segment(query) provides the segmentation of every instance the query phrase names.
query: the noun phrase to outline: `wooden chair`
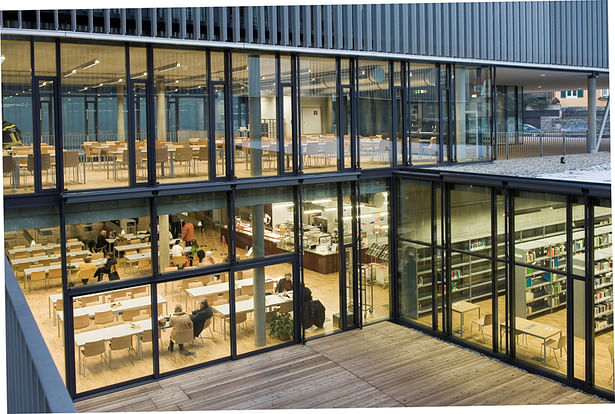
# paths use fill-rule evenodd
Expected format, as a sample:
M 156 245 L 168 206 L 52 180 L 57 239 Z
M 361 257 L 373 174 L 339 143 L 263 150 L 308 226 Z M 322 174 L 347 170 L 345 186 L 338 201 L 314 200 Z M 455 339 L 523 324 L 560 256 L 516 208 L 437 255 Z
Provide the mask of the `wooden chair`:
M 282 302 L 277 310 L 277 312 L 282 313 L 288 313 L 293 312 L 294 309 L 293 302 L 284 302 L 283 304 Z
M 149 294 L 148 291 L 148 287 L 146 286 L 142 286 L 138 287 L 132 288 L 131 293 L 133 298 L 138 297 L 146 296 Z
M 559 367 L 559 362 L 555 350 L 559 350 L 561 359 L 563 357 L 562 350 L 566 350 L 567 353 L 566 345 L 567 347 L 566 335 L 561 335 L 557 340 L 553 339 L 548 339 L 546 342 L 546 346 L 551 349 L 552 352 L 557 364 L 558 369 Z M 544 346 L 544 344 L 541 344 L 541 353 Z M 544 357 L 546 358 L 546 352 Z M 546 364 L 546 359 L 545 361 Z
M 245 300 L 249 300 L 250 298 L 250 296 L 248 295 L 241 295 L 236 297 L 236 302 L 244 301 Z
M 86 374 L 86 358 L 95 356 L 100 355 L 104 367 L 106 360 L 105 340 L 101 340 L 95 342 L 85 343 L 80 351 L 80 360 L 81 374 L 85 376 Z
M 239 325 L 243 323 L 245 328 L 246 326 L 247 328 L 247 312 L 239 312 L 237 313 L 236 314 L 236 324 Z
M 49 269 L 48 276 L 48 285 L 50 286 L 56 284 L 61 285 L 62 283 L 62 272 L 61 268 L 51 268 L 53 269 Z
M 242 295 L 247 295 L 249 296 L 254 294 L 254 289 L 253 285 L 250 285 L 246 286 L 242 286 L 240 289 L 241 296 Z
M 141 339 L 140 339 L 142 343 L 148 343 L 152 342 L 153 338 L 152 331 L 151 329 L 146 329 L 141 335 Z M 161 329 L 159 325 L 158 330 L 159 349 L 163 349 Z M 134 322 L 138 319 L 133 319 Z
M 132 335 L 127 335 L 129 336 L 113 337 L 109 342 L 109 346 L 108 359 L 109 369 L 111 369 L 112 356 L 112 352 L 115 351 L 127 350 L 130 362 L 134 365 L 130 351 L 134 351 L 132 347 Z
M 130 296 L 131 292 L 127 290 L 123 290 L 119 291 L 112 291 L 110 294 L 110 298 L 112 302 L 120 301 L 123 300 L 127 300 L 131 298 Z
M 74 329 L 76 330 L 80 330 L 88 328 L 90 319 L 89 318 L 89 314 L 85 313 L 86 314 L 75 316 L 74 317 Z
M 211 335 L 211 339 L 214 339 L 214 336 L 212 327 L 212 323 L 213 317 L 207 319 L 204 324 L 203 329 L 199 334 L 198 337 L 198 339 L 200 339 L 202 345 L 204 345 L 204 341 L 202 335 L 206 330 L 207 329 L 209 329 Z
M 129 321 L 127 322 L 133 321 L 133 318 L 138 315 L 140 315 L 140 310 L 136 309 L 129 309 L 122 312 L 121 319 L 124 321 Z
M 612 366 L 612 373 L 609 379 L 609 384 L 612 384 L 614 380 L 615 368 L 615 361 L 614 346 L 612 342 L 610 345 L 609 343 L 608 349 L 610 357 L 610 361 Z
M 92 253 L 91 258 L 93 260 L 95 260 L 104 258 L 104 253 L 102 252 L 94 252 L 96 253 Z
M 96 305 L 100 304 L 99 297 L 100 296 L 84 296 L 79 298 L 79 300 L 81 304 L 81 306 L 85 307 L 91 305 Z
M 76 245 L 72 245 L 68 248 L 69 252 L 79 251 L 82 250 L 82 246 L 77 244 Z
M 95 312 L 94 323 L 96 325 L 105 325 L 110 323 L 114 321 L 114 316 L 112 311 L 110 310 L 106 310 L 108 311 Z
M 272 293 L 273 295 L 275 289 L 274 280 L 265 282 L 265 292 L 268 293 Z
M 88 279 L 88 280 L 93 277 L 96 271 L 96 268 L 86 268 L 88 269 L 84 269 L 78 270 L 78 271 L 75 276 L 76 279 L 80 281 L 83 280 Z
M 42 282 L 46 287 L 46 274 L 45 270 L 41 270 L 39 271 L 35 271 L 30 274 L 30 281 L 28 285 L 28 291 L 30 291 L 32 287 L 32 284 L 36 282 Z
M 151 271 L 151 267 L 150 260 L 149 258 L 141 258 L 137 263 L 136 271 L 139 272 L 146 272 Z
M 177 256 L 172 258 L 172 265 L 177 267 L 181 269 L 185 263 L 186 261 L 186 260 L 185 256 L 181 255 L 183 256 Z
M 188 287 L 189 289 L 201 287 L 203 286 L 203 283 L 199 281 L 193 281 L 188 284 Z
M 189 343 L 192 343 L 194 348 L 194 332 L 192 328 L 189 329 L 181 330 L 176 331 L 174 337 L 175 335 L 175 339 L 174 343 L 177 345 L 185 345 Z M 193 355 L 196 359 L 196 353 L 193 349 Z M 175 352 L 174 355 L 174 360 L 175 358 Z
M 483 342 L 485 342 L 484 328 L 487 326 L 491 326 L 492 324 L 492 314 L 490 313 L 485 313 L 482 318 L 476 320 L 472 320 L 471 323 L 471 330 L 470 335 L 472 338 L 472 329 L 475 324 L 477 325 L 481 333 L 483 338 Z

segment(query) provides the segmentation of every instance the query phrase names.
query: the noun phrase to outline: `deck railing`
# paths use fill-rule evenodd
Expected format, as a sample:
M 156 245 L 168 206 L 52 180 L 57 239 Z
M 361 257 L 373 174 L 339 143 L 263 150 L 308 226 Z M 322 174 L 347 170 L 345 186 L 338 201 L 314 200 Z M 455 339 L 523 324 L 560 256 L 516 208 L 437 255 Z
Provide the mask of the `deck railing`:
M 586 133 L 543 132 L 539 133 L 519 132 L 500 132 L 496 133 L 497 159 L 504 159 L 534 157 L 539 157 L 553 155 L 562 155 L 583 153 L 587 152 L 586 143 Z M 609 151 L 610 143 L 610 136 L 604 136 L 601 141 L 599 151 Z
M 14 274 L 7 260 L 5 258 L 5 317 L 6 323 L 7 409 L 7 413 L 42 412 L 75 412 L 73 402 L 49 352 Z

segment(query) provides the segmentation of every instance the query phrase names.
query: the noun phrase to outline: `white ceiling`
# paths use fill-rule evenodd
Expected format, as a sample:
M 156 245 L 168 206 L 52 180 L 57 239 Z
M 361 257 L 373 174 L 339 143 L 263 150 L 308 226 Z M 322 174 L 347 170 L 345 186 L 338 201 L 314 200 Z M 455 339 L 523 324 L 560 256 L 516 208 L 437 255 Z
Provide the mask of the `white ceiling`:
M 553 71 L 534 69 L 527 69 L 503 67 L 496 68 L 496 84 L 510 86 L 523 86 L 524 92 L 555 91 L 573 89 L 587 89 L 587 79 L 590 72 Z M 596 80 L 597 89 L 607 89 L 609 86 L 609 79 L 608 74 L 599 74 Z

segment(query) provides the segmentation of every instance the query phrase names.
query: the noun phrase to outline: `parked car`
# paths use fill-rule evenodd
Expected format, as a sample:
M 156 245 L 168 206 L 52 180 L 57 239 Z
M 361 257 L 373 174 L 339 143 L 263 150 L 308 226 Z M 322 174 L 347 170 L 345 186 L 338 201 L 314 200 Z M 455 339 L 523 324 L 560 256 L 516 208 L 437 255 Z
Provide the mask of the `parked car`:
M 539 133 L 540 133 L 543 131 L 529 124 L 524 124 L 526 123 L 522 124 L 522 132 Z
M 588 128 L 587 125 L 583 124 L 573 124 L 569 126 L 561 129 L 562 132 L 571 133 L 580 133 L 587 132 Z

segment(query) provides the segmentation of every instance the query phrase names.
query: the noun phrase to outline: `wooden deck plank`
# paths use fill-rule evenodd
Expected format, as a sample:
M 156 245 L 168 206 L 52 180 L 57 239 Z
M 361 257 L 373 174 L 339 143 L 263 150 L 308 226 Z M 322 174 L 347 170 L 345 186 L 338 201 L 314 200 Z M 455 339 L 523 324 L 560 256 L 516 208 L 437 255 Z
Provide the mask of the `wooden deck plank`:
M 188 410 L 336 408 L 413 406 L 573 404 L 601 403 L 605 401 L 470 351 L 407 328 L 387 322 L 367 326 L 363 329 L 338 334 L 309 341 L 305 346 L 297 345 L 167 378 L 145 385 L 77 402 L 75 406 L 78 411 L 142 411 Z

